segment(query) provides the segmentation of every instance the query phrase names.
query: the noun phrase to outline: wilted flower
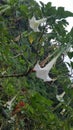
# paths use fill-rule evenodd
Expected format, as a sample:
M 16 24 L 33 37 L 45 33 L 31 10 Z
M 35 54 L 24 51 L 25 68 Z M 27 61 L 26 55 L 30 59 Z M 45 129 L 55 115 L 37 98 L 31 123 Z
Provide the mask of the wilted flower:
M 39 32 L 40 30 L 39 29 L 39 25 L 42 23 L 46 22 L 47 18 L 43 18 L 39 20 L 35 20 L 37 19 L 33 16 L 30 20 L 29 18 L 29 23 L 31 30 L 32 28 L 34 32 Z
M 65 90 L 62 94 L 58 95 L 56 95 L 57 100 L 61 102 L 64 102 L 64 99 L 63 98 L 65 94 Z
M 21 101 L 18 103 L 17 104 L 12 112 L 12 115 L 14 115 L 20 112 L 22 108 L 24 108 L 26 106 L 25 102 Z
M 36 71 L 36 76 L 39 78 L 44 80 L 44 82 L 49 81 L 47 82 L 54 80 L 50 78 L 49 73 L 49 72 L 55 63 L 60 54 L 59 54 L 51 60 L 46 66 L 42 68 L 40 67 L 39 63 L 36 64 L 33 70 Z

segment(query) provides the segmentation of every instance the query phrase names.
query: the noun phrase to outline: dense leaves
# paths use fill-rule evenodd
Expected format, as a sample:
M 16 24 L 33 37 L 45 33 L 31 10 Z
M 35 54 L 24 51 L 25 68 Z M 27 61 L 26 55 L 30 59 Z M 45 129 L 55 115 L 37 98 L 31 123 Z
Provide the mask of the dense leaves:
M 53 5 L 49 2 L 46 4 L 40 2 L 41 6 L 40 6 L 33 0 L 3 0 L 0 4 L 0 129 L 3 130 L 72 130 L 73 128 L 73 86 L 72 81 L 69 79 L 73 77 L 71 72 L 70 74 L 64 62 L 64 56 L 67 55 L 71 58 L 73 57 L 73 52 L 69 52 L 70 48 L 72 48 L 73 44 L 73 28 L 69 33 L 66 29 L 68 23 L 66 20 L 67 17 L 73 17 L 73 13 L 65 10 L 62 6 L 58 8 L 51 6 Z M 33 69 L 35 65 L 38 61 L 42 67 L 49 62 L 52 58 L 56 56 L 60 52 L 61 54 L 56 63 L 52 68 L 49 74 L 51 78 L 56 79 L 51 82 L 45 82 L 41 79 L 37 78 L 35 73 Z M 38 20 L 43 18 L 47 18 L 47 21 L 43 24 L 39 24 L 39 32 L 35 32 L 30 26 L 29 21 L 33 16 Z M 63 98 L 63 103 L 55 97 L 61 94 L 65 91 L 65 95 L 61 98 Z M 68 65 L 73 69 L 73 61 Z

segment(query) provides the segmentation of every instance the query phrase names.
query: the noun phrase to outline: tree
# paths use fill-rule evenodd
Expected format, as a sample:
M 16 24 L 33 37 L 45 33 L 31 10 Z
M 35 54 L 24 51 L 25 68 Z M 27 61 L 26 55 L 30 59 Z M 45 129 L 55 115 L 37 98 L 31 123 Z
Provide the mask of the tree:
M 73 99 L 73 91 L 72 84 L 68 70 L 68 69 L 63 61 L 64 59 L 64 55 L 67 54 L 71 59 L 73 55 L 73 52 L 69 52 L 69 48 L 73 47 L 72 46 L 73 38 L 73 28 L 69 33 L 66 29 L 68 23 L 66 20 L 67 17 L 73 17 L 73 13 L 65 10 L 61 7 L 57 8 L 52 6 L 50 2 L 46 4 L 40 2 L 41 6 L 40 6 L 33 0 L 10 0 L 4 1 L 0 5 L 0 96 L 0 111 L 1 109 L 0 120 L 1 130 L 7 129 L 11 130 L 15 129 L 37 130 L 72 130 L 73 128 L 72 122 L 73 118 L 72 114 L 73 112 L 73 107 L 72 103 Z M 38 61 L 41 67 L 43 67 L 55 57 L 59 52 L 60 55 L 55 63 L 49 73 L 50 77 L 55 80 L 49 82 L 45 82 L 41 79 L 37 78 L 35 72 L 33 72 L 35 66 Z M 73 66 L 72 62 L 68 65 L 71 67 Z M 30 27 L 31 22 L 34 23 Z M 34 30 L 35 27 L 39 28 Z

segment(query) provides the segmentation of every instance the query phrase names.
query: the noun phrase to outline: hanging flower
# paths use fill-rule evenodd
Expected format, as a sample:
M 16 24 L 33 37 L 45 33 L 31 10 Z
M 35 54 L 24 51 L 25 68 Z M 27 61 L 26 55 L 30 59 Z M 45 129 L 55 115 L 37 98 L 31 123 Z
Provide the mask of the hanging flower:
M 41 68 L 38 62 L 37 64 L 36 64 L 33 70 L 37 72 L 36 73 L 37 78 L 39 78 L 43 80 L 44 80 L 44 82 L 48 81 L 49 82 L 54 80 L 50 78 L 49 73 L 51 69 L 55 63 L 60 54 L 59 54 L 51 60 L 45 67 Z
M 65 94 L 65 90 L 62 94 L 58 95 L 56 95 L 57 100 L 61 102 L 64 102 L 64 99 L 63 98 Z
M 39 25 L 42 23 L 46 22 L 47 18 L 43 18 L 39 20 L 35 20 L 37 19 L 33 16 L 30 20 L 29 18 L 29 23 L 31 30 L 32 28 L 34 32 L 39 32 L 40 30 L 39 29 Z
M 15 95 L 10 101 L 6 102 L 7 107 L 10 111 L 11 110 L 12 104 L 16 97 Z

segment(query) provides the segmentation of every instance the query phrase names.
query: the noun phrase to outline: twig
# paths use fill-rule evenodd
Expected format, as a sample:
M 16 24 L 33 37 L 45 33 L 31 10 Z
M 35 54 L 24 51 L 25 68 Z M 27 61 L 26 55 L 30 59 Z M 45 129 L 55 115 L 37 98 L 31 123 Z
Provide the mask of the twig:
M 22 56 L 24 55 L 20 53 L 16 55 L 10 58 L 16 58 L 20 56 Z
M 15 77 L 19 78 L 20 77 L 28 76 L 29 73 L 32 72 L 32 68 L 30 68 L 27 73 L 16 74 L 6 75 L 0 75 L 0 78 L 6 78 Z

